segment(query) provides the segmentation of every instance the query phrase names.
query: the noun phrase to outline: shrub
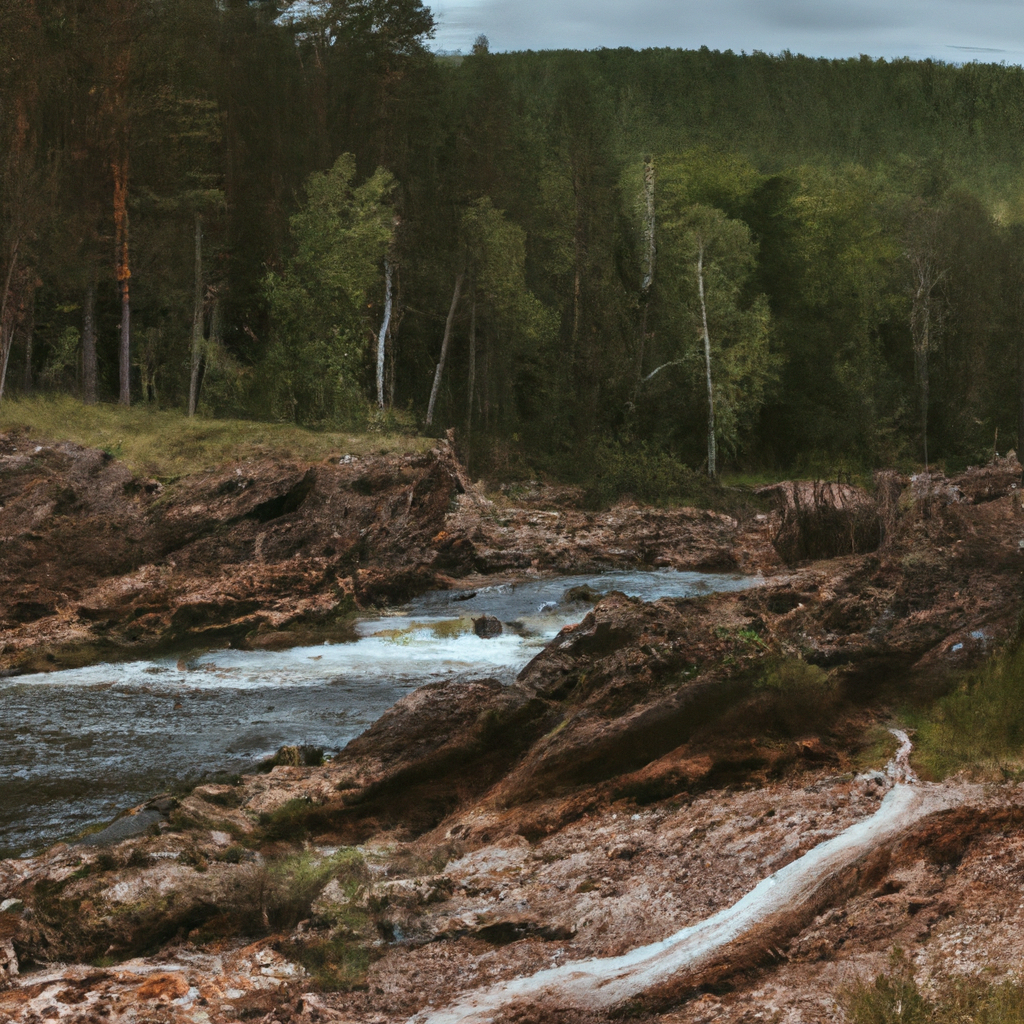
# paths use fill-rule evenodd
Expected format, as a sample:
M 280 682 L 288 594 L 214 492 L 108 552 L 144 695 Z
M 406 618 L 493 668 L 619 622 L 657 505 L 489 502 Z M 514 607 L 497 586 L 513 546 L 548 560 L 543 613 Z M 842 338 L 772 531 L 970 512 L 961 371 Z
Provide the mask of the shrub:
M 912 967 L 898 947 L 891 955 L 889 972 L 878 976 L 871 985 L 860 984 L 849 989 L 842 996 L 848 1019 L 854 1024 L 1010 1024 L 1024 1024 L 1024 986 L 1011 982 L 993 984 L 977 978 L 960 977 L 949 979 L 942 983 L 934 1000 L 928 1000 L 921 994 L 913 977 Z
M 1024 644 L 989 659 L 977 668 L 962 675 L 954 691 L 938 700 L 918 731 L 919 760 L 934 775 L 941 777 L 967 766 L 995 766 L 1007 772 L 1008 762 L 1019 760 L 1024 749 Z
M 350 991 L 365 986 L 367 972 L 372 959 L 370 951 L 365 945 L 345 934 L 338 934 L 300 943 L 289 943 L 281 951 L 291 959 L 302 965 L 308 973 L 315 988 L 323 992 Z
M 825 671 L 800 659 L 792 658 L 773 662 L 755 685 L 763 692 L 766 705 L 765 724 L 774 731 L 791 736 L 827 728 L 834 719 L 839 697 L 836 686 Z

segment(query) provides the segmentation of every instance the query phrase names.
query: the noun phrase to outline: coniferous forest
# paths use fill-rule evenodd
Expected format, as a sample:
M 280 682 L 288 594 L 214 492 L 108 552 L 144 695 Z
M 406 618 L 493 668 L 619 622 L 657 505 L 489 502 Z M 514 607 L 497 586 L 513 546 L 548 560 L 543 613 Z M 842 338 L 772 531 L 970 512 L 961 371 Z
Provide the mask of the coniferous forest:
M 454 427 L 472 463 L 512 471 L 521 466 L 567 479 L 667 472 L 857 469 L 941 461 L 954 468 L 1018 445 L 1024 428 L 1024 68 L 680 50 L 491 53 L 484 38 L 465 57 L 429 53 L 432 14 L 415 0 L 6 0 L 0 29 L 0 401 L 44 391 L 209 415 L 347 428 L 412 422 L 432 433 Z

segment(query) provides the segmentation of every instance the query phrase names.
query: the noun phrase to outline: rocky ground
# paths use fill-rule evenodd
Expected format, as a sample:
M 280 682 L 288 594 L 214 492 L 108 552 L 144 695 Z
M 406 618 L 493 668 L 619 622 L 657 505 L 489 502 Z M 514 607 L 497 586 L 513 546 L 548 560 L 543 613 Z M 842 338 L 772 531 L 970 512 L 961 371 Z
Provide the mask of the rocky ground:
M 894 708 L 934 689 L 940 670 L 979 661 L 1016 628 L 1024 559 L 1020 467 L 1012 458 L 953 480 L 879 477 L 874 494 L 810 483 L 780 487 L 743 516 L 622 506 L 596 514 L 539 488 L 490 501 L 467 481 L 447 444 L 426 456 L 230 467 L 159 489 L 92 451 L 3 438 L 0 514 L 4 664 L 11 670 L 66 663 L 86 646 L 121 651 L 205 639 L 259 645 L 343 618 L 349 608 L 498 572 L 640 564 L 764 571 L 766 584 L 749 592 L 644 604 L 612 593 L 552 642 L 508 688 L 491 681 L 425 687 L 404 699 L 330 764 L 306 769 L 285 749 L 271 771 L 152 802 L 86 843 L 0 864 L 0 955 L 10 986 L 0 996 L 0 1020 L 230 1021 L 459 1019 L 445 1009 L 505 981 L 590 958 L 612 958 L 701 922 L 734 904 L 759 882 L 876 812 L 893 779 L 882 770 L 897 746 L 887 729 Z M 1014 979 L 1024 948 L 1024 789 L 1000 777 L 982 786 L 954 779 L 943 784 L 956 799 L 875 844 L 835 885 L 816 882 L 826 904 L 775 916 L 767 930 L 735 937 L 734 954 L 674 987 L 643 988 L 610 1011 L 581 998 L 511 998 L 488 1016 L 511 1021 L 586 1021 L 624 1015 L 663 1021 L 830 1021 L 842 1016 L 851 987 L 885 969 L 897 944 L 926 993 L 954 974 Z

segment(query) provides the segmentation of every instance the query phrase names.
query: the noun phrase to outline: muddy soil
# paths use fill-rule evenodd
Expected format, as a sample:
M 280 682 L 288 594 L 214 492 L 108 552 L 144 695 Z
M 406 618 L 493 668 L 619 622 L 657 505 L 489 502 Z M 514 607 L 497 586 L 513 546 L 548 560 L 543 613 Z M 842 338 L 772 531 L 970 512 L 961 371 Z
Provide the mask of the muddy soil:
M 465 480 L 447 445 L 424 457 L 317 466 L 230 467 L 152 494 L 98 454 L 7 438 L 0 529 L 35 546 L 3 546 L 6 665 L 25 666 L 43 643 L 57 659 L 105 631 L 107 643 L 125 648 L 232 628 L 231 642 L 256 643 L 276 628 L 427 586 L 455 585 L 493 571 L 643 564 L 761 570 L 771 577 L 755 591 L 647 604 L 612 593 L 549 644 L 508 687 L 492 681 L 426 686 L 403 699 L 328 765 L 299 768 L 285 750 L 273 770 L 140 806 L 120 830 L 0 866 L 0 964 L 7 976 L 0 1021 L 373 1021 L 475 1019 L 457 1008 L 497 984 L 582 960 L 620 956 L 722 912 L 772 875 L 875 813 L 894 783 L 883 769 L 898 743 L 887 731 L 894 706 L 931 694 L 946 668 L 978 662 L 1016 630 L 1024 556 L 1019 464 L 1012 458 L 953 480 L 881 477 L 872 496 L 797 484 L 775 495 L 775 509 L 735 518 L 691 510 L 651 510 L 625 505 L 597 515 L 533 494 L 491 503 Z M 488 1020 L 598 1021 L 621 1015 L 668 1022 L 841 1020 L 849 986 L 886 968 L 892 946 L 903 947 L 925 992 L 953 973 L 1013 978 L 1024 952 L 1024 787 L 1006 780 L 980 786 L 950 779 L 928 812 L 873 844 L 811 913 L 776 914 L 769 930 L 738 937 L 737 953 L 703 974 L 637 991 L 614 1007 L 542 994 L 497 1003 Z M 85 538 L 107 537 L 128 562 L 87 558 Z M 61 506 L 55 482 L 86 479 L 73 504 Z M 159 606 L 142 604 L 147 578 L 163 581 Z M 77 529 L 83 541 L 58 554 L 58 538 Z M 131 624 L 145 619 L 150 632 L 130 637 Z

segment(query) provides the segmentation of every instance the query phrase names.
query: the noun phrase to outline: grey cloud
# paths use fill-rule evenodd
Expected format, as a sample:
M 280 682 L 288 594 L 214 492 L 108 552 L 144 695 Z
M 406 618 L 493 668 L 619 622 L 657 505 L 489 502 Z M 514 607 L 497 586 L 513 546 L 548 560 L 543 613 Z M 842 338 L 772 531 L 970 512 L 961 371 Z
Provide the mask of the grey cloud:
M 764 0 L 479 0 L 433 0 L 440 22 L 436 47 L 467 50 L 478 33 L 488 34 L 493 50 L 519 49 L 671 46 L 778 52 L 786 49 L 814 56 L 902 56 L 962 59 L 969 54 L 990 54 L 1016 60 L 1024 56 L 1024 5 L 1018 0 Z

